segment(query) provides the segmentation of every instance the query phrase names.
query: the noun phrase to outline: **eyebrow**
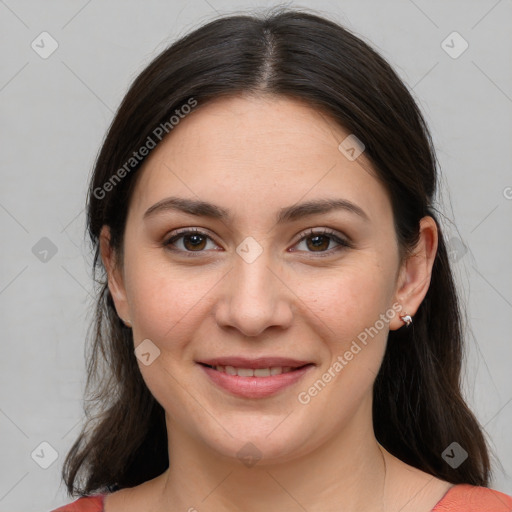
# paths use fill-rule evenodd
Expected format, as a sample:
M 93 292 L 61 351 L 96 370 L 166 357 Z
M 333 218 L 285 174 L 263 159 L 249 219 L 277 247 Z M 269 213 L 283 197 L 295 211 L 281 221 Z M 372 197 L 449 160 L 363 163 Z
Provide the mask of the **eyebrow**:
M 336 210 L 343 210 L 354 214 L 366 221 L 370 220 L 364 210 L 357 205 L 345 199 L 328 199 L 322 199 L 314 200 L 282 208 L 279 212 L 276 219 L 276 224 L 281 224 L 294 221 L 317 214 L 327 213 Z M 169 211 L 180 211 L 191 215 L 207 217 L 215 219 L 224 220 L 229 222 L 233 219 L 231 213 L 227 210 L 217 205 L 204 201 L 186 198 L 176 197 L 168 197 L 156 203 L 147 209 L 143 216 L 146 219 L 158 213 Z

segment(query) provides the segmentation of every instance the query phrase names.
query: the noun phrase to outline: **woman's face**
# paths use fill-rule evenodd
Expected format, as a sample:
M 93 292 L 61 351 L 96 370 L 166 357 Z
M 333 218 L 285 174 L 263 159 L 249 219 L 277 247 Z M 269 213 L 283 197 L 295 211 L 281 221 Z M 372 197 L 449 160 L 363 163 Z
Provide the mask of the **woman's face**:
M 126 226 L 122 272 L 110 276 L 109 282 L 119 316 L 131 321 L 140 370 L 148 388 L 166 412 L 171 441 L 186 438 L 227 457 L 240 457 L 247 451 L 274 462 L 298 457 L 345 432 L 367 432 L 371 427 L 372 386 L 383 358 L 388 331 L 403 326 L 399 318 L 402 278 L 391 206 L 385 189 L 374 176 L 364 155 L 340 150 L 338 146 L 349 134 L 318 111 L 295 100 L 273 97 L 235 97 L 202 105 L 180 122 L 146 160 L 132 197 Z M 303 204 L 338 201 L 341 206 L 327 210 Z M 226 357 L 220 370 L 207 368 L 204 363 Z M 404 301 L 403 309 L 413 314 L 414 305 Z M 251 367 L 259 368 L 258 376 L 249 376 Z M 302 370 L 281 371 L 308 363 Z M 102 256 L 109 259 L 104 245 Z

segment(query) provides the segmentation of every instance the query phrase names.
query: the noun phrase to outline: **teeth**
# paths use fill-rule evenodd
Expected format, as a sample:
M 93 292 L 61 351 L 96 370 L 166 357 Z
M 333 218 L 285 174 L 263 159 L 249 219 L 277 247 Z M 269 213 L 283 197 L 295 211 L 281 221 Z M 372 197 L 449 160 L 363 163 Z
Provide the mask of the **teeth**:
M 281 367 L 261 368 L 257 369 L 243 368 L 238 368 L 231 366 L 222 366 L 218 365 L 214 367 L 218 371 L 224 372 L 230 375 L 236 375 L 242 377 L 266 377 L 276 375 L 283 373 L 288 373 L 294 369 L 291 367 Z
M 254 376 L 259 377 L 266 377 L 270 376 L 270 368 L 264 368 L 262 369 L 254 369 Z
M 229 374 L 230 375 L 237 375 L 237 371 L 234 367 L 230 366 L 225 366 L 225 372 Z M 223 367 L 217 366 L 216 369 L 222 368 Z M 221 369 L 220 371 L 222 371 Z
M 254 376 L 254 370 L 252 369 L 239 368 L 235 371 L 237 371 L 237 375 L 241 377 L 250 377 Z

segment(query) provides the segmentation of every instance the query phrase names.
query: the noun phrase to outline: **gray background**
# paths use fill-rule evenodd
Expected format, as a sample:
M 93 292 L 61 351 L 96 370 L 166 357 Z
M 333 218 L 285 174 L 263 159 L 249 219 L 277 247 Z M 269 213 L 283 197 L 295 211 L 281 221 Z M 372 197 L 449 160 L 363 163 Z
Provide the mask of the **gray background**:
M 2 109 L 0 216 L 2 231 L 2 263 L 0 273 L 0 307 L 3 336 L 0 381 L 0 511 L 44 511 L 70 501 L 59 481 L 63 458 L 80 430 L 84 376 L 84 342 L 93 302 L 90 269 L 92 257 L 84 236 L 84 202 L 88 177 L 106 129 L 129 84 L 154 55 L 179 36 L 220 14 L 266 7 L 275 3 L 212 0 L 174 1 L 60 1 L 47 2 L 0 0 L 0 33 L 2 53 L 0 76 L 0 104 Z M 431 127 L 443 172 L 442 207 L 446 215 L 445 228 L 468 316 L 469 328 L 464 383 L 467 399 L 488 434 L 496 454 L 494 488 L 512 495 L 512 390 L 510 373 L 512 314 L 512 187 L 512 98 L 512 4 L 511 0 L 451 1 L 402 0 L 388 1 L 324 1 L 285 4 L 318 10 L 353 29 L 386 57 L 413 91 Z M 440 44 L 455 30 L 470 44 L 467 50 L 455 59 Z M 59 43 L 56 51 L 45 60 L 31 48 L 32 40 L 42 46 L 40 35 L 45 30 Z M 30 457 L 37 447 L 38 463 L 51 462 L 49 449 L 39 446 L 44 440 L 58 452 L 58 458 L 45 470 Z M 452 53 L 461 49 L 462 41 L 452 38 L 447 41 Z M 48 244 L 47 236 L 58 252 L 41 252 Z

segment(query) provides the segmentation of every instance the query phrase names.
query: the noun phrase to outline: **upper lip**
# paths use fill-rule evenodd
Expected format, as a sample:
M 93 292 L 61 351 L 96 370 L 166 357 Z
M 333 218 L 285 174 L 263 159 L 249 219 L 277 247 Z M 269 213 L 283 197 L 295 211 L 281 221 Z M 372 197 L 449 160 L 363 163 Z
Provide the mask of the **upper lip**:
M 220 357 L 196 361 L 200 363 L 211 366 L 231 366 L 239 368 L 244 368 L 257 369 L 275 367 L 289 367 L 296 368 L 313 363 L 310 361 L 300 360 L 282 357 L 268 357 L 250 358 L 230 356 L 228 357 Z

